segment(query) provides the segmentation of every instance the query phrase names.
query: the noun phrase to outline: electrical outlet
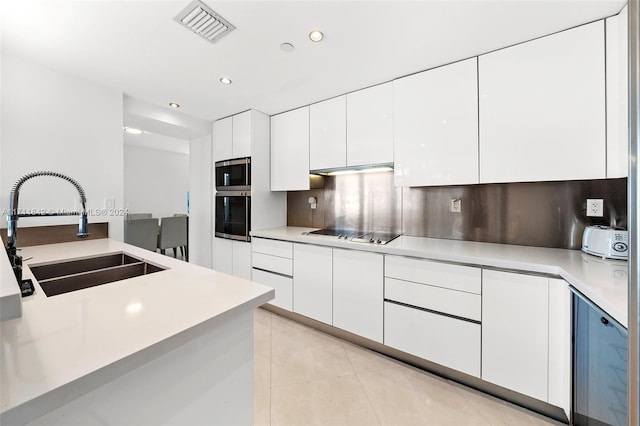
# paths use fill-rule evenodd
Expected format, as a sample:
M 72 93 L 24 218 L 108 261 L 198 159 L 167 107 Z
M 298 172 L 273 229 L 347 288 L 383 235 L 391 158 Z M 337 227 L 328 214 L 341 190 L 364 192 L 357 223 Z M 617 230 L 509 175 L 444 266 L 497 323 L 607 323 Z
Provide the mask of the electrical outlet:
M 462 200 L 457 198 L 453 198 L 451 199 L 450 208 L 450 212 L 459 213 L 461 212 L 461 202 Z
M 590 217 L 603 217 L 603 199 L 587 199 L 586 215 Z
M 115 197 L 105 197 L 104 200 L 104 209 L 114 209 L 115 207 Z

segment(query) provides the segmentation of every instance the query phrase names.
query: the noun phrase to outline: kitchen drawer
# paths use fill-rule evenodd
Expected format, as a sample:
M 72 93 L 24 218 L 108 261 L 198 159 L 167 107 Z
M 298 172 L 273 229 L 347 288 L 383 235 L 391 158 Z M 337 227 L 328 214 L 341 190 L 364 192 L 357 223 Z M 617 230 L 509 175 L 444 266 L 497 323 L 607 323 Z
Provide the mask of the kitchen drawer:
M 384 344 L 391 347 L 476 377 L 480 377 L 481 355 L 481 324 L 474 323 L 391 303 L 384 302 Z
M 281 257 L 268 255 L 256 252 L 253 252 L 252 259 L 252 264 L 253 268 L 258 268 L 264 270 L 286 275 L 291 277 L 293 274 L 293 260 Z
M 275 256 L 292 259 L 293 255 L 293 243 L 289 242 L 274 240 L 259 238 L 252 238 L 252 251 L 255 253 L 260 253 Z
M 252 273 L 252 281 L 271 287 L 275 289 L 275 298 L 269 302 L 270 304 L 293 312 L 293 279 L 261 270 L 253 269 Z
M 482 304 L 481 295 L 443 288 L 429 285 L 394 279 L 385 277 L 385 299 L 403 303 L 448 314 L 479 321 L 481 320 L 481 308 Z
M 385 276 L 402 280 L 416 282 L 424 284 L 472 293 L 481 294 L 481 268 L 449 264 L 445 263 L 416 259 L 394 256 L 385 256 Z

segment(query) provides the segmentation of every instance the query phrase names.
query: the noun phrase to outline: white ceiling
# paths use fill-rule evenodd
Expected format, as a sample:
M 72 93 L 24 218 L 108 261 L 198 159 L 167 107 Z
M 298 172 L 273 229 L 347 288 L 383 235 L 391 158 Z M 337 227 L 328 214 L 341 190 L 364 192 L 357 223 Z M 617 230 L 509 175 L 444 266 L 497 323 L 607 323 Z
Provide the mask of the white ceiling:
M 456 1 L 223 1 L 205 0 L 206 4 L 238 28 L 214 44 L 207 43 L 172 20 L 190 1 L 135 1 L 1 0 L 2 51 L 121 90 L 127 95 L 168 109 L 168 102 L 179 102 L 181 112 L 206 120 L 213 120 L 252 108 L 273 114 L 443 64 L 493 50 L 615 14 L 624 6 L 625 0 Z M 317 44 L 310 42 L 306 34 L 315 27 L 325 32 L 325 41 Z M 287 53 L 278 48 L 283 41 L 295 44 L 294 52 Z M 232 85 L 224 86 L 217 80 L 224 75 L 234 80 Z

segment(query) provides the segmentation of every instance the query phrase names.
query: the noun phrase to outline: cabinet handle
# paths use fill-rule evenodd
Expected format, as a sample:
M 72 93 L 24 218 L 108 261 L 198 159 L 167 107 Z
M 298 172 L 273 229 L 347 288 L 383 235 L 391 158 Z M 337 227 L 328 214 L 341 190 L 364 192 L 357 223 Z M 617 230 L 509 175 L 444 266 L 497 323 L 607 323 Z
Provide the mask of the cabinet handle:
M 609 324 L 608 318 L 607 320 L 605 317 L 601 317 L 601 319 L 600 319 L 602 324 L 607 325 Z

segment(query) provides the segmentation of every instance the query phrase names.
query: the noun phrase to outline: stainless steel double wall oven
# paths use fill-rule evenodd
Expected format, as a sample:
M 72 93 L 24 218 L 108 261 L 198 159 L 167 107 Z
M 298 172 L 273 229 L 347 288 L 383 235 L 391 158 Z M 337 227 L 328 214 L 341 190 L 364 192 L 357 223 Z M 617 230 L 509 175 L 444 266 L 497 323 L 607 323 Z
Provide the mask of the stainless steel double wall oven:
M 215 184 L 216 188 L 215 201 L 215 237 L 246 241 L 250 241 L 251 219 L 251 157 L 221 161 L 215 163 Z

